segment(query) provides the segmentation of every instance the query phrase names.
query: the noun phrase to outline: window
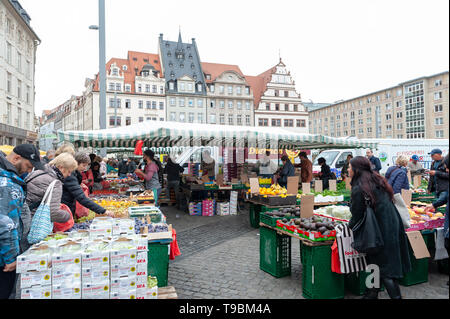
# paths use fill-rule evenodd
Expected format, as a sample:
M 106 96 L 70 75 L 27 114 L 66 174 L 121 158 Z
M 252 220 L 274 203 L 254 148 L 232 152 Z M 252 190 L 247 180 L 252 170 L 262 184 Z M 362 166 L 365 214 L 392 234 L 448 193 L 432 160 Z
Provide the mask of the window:
M 157 91 L 157 86 L 156 85 L 152 85 L 152 93 L 155 93 L 156 95 Z
M 159 108 L 160 110 L 164 110 L 164 102 L 159 102 Z
M 18 72 L 20 72 L 21 74 L 22 70 L 22 56 L 18 51 L 17 53 L 17 68 Z
M 169 90 L 174 90 L 174 82 L 169 82 Z
M 31 91 L 30 86 L 27 86 L 26 93 L 26 103 L 29 104 L 30 104 L 30 93 Z
M 126 99 L 125 106 L 126 109 L 131 109 L 131 100 L 130 99 Z
M 224 86 L 222 85 L 220 86 L 219 87 L 219 91 L 222 95 L 224 92 Z
M 442 80 L 441 79 L 437 79 L 436 81 L 435 79 L 435 87 L 442 85 Z
M 224 109 L 223 108 L 225 107 L 225 103 L 222 99 L 220 102 L 220 108 Z
M 174 98 L 170 98 L 170 105 L 172 106 L 176 106 L 176 99 Z
M 139 123 L 141 123 L 145 120 L 144 119 L 143 117 L 139 117 Z
M 112 76 L 118 76 L 118 69 L 117 68 L 113 68 L 112 72 Z
M 187 85 L 187 89 L 190 93 L 191 92 L 193 91 L 193 87 L 192 83 L 188 83 Z
M 122 87 L 120 83 L 116 83 L 116 91 L 121 91 L 122 89 Z
M 443 138 L 444 136 L 444 131 L 442 130 L 439 130 L 435 131 L 435 134 L 436 138 Z
M 242 115 L 237 115 L 237 125 L 242 125 Z
M 214 93 L 215 92 L 215 88 L 214 84 L 211 84 L 209 87 L 211 93 Z
M 147 109 L 151 109 L 151 101 L 147 101 L 146 103 L 146 107 Z
M 284 91 L 284 97 L 289 97 L 289 92 L 288 91 Z
M 359 125 L 363 125 L 363 119 L 359 119 L 358 122 Z
M 214 108 L 215 106 L 215 100 L 211 100 L 210 104 L 211 108 Z
M 266 103 L 266 110 L 270 110 L 270 103 Z
M 22 82 L 21 80 L 17 80 L 17 95 L 18 99 L 21 99 L 22 97 Z
M 156 110 L 157 108 L 157 102 L 156 101 L 152 101 L 152 109 Z
M 277 97 L 279 96 L 279 90 L 275 90 L 274 94 L 276 98 Z
M 179 84 L 179 91 L 185 91 L 185 83 L 181 82 Z
M 279 104 L 275 104 L 275 110 L 278 111 L 280 110 Z
M 194 122 L 194 118 L 195 114 L 191 112 L 189 114 L 189 120 L 188 118 L 189 123 L 193 123 Z
M 231 95 L 233 94 L 233 87 L 232 86 L 228 86 L 228 94 Z
M 386 114 L 386 120 L 391 120 L 392 119 L 392 115 L 390 114 Z
M 138 104 L 139 109 L 143 109 L 143 102 L 144 101 L 140 100 L 139 99 Z
M 194 100 L 193 99 L 189 99 L 188 102 L 188 106 L 190 107 L 194 107 Z
M 378 94 L 376 97 L 376 101 L 380 101 L 380 96 Z
M 122 71 L 127 71 L 128 69 L 127 65 L 123 65 L 122 69 L 124 70 Z
M 434 111 L 437 112 L 442 112 L 443 110 L 443 105 L 441 104 L 439 105 L 435 105 L 434 107 Z
M 402 101 L 397 101 L 396 103 L 396 107 L 401 107 L 402 105 Z
M 224 114 L 220 114 L 220 124 L 224 124 L 225 122 L 225 118 Z
M 355 113 L 353 110 L 350 114 L 350 118 L 353 119 L 355 118 Z
M 281 119 L 272 119 L 272 126 L 275 127 L 281 127 Z
M 10 64 L 12 64 L 12 47 L 10 43 L 8 41 L 7 44 L 7 62 Z
M 160 94 L 164 94 L 164 87 L 162 86 L 160 86 Z
M 206 77 L 207 80 L 211 80 L 211 75 L 209 74 L 207 74 Z
M 246 110 L 250 110 L 250 102 L 247 101 L 245 102 Z
M 402 123 L 398 123 L 397 126 L 397 130 L 402 130 L 403 128 L 403 124 Z
M 258 123 L 260 127 L 261 126 L 268 126 L 268 119 L 259 119 Z
M 250 115 L 246 115 L 245 118 L 246 116 L 246 125 L 250 125 L 251 124 L 250 119 Z
M 245 94 L 250 95 L 250 87 L 246 86 L 245 89 Z
M 228 107 L 229 109 L 233 109 L 234 105 L 233 106 L 233 101 L 228 101 Z
M 443 123 L 443 118 L 441 117 L 439 118 L 435 118 L 435 125 L 442 125 Z
M 240 110 L 242 109 L 242 102 L 238 101 L 237 104 L 237 109 Z
M 125 91 L 127 92 L 131 92 L 131 86 L 127 84 L 126 86 L 125 84 Z
M 239 95 L 243 94 L 242 93 L 242 87 L 238 86 L 236 88 L 236 93 Z
M 442 98 L 442 92 L 435 92 L 434 95 L 434 100 L 437 100 Z
M 201 99 L 197 99 L 197 107 L 203 107 L 203 100 Z
M 391 97 L 391 93 L 390 92 L 386 92 L 385 96 L 387 100 L 388 99 Z
M 358 109 L 358 114 L 359 116 L 363 115 L 363 111 L 361 108 L 359 111 Z
M 402 118 L 403 117 L 403 113 L 401 112 L 397 112 L 396 115 L 397 120 L 398 118 Z
M 183 112 L 181 112 L 179 116 L 180 122 L 185 122 L 186 118 L 185 120 L 185 113 Z
M 116 117 L 112 116 L 110 116 L 109 125 L 113 127 L 115 127 L 116 125 Z M 117 126 L 122 126 L 121 125 L 121 117 L 119 116 L 117 116 Z
M 198 113 L 198 123 L 203 123 L 203 113 Z
M 294 104 L 294 112 L 298 112 L 298 105 L 296 104 Z
M 285 104 L 284 106 L 284 110 L 287 111 L 289 111 L 289 104 Z
M 179 101 L 179 105 L 180 107 L 184 107 L 185 105 L 185 99 L 184 98 L 180 98 Z
M 176 121 L 176 113 L 175 112 L 171 112 L 170 115 L 170 121 Z
M 372 128 L 370 127 L 367 128 L 367 133 L 372 133 Z
M 114 91 L 115 89 L 115 84 L 113 83 L 109 83 L 108 91 L 109 90 L 110 91 Z
M 7 72 L 7 91 L 10 95 L 11 94 L 12 88 L 12 77 L 11 73 Z
M 398 89 L 396 93 L 397 97 L 403 96 L 402 95 L 402 89 Z
M 150 86 L 151 85 L 147 84 L 145 86 L 145 91 L 146 93 L 150 93 Z
M 139 93 L 143 92 L 142 91 L 142 84 L 138 84 L 137 91 Z
M 228 117 L 228 123 L 229 125 L 233 125 L 234 123 L 234 118 L 233 114 L 229 114 Z
M 214 114 L 210 114 L 210 123 L 215 124 L 216 124 L 216 115 Z
M 284 126 L 287 127 L 293 127 L 294 125 L 293 123 L 295 122 L 291 119 L 285 119 L 284 122 Z

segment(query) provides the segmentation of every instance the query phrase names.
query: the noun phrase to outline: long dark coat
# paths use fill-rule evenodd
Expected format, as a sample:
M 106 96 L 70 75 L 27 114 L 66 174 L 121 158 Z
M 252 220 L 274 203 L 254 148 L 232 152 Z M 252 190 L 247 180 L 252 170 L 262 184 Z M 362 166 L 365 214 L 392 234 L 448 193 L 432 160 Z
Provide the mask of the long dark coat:
M 375 264 L 379 266 L 380 270 L 380 276 L 388 278 L 402 278 L 407 272 L 411 271 L 411 265 L 409 257 L 409 252 L 408 241 L 401 218 L 396 208 L 386 192 L 378 187 L 374 187 L 373 191 L 376 197 L 377 201 L 374 211 L 384 242 L 384 247 L 380 252 L 375 255 L 367 255 L 367 260 L 368 264 Z M 352 217 L 349 223 L 350 229 L 365 215 L 366 206 L 362 189 L 356 184 L 352 189 L 350 210 L 351 208 Z

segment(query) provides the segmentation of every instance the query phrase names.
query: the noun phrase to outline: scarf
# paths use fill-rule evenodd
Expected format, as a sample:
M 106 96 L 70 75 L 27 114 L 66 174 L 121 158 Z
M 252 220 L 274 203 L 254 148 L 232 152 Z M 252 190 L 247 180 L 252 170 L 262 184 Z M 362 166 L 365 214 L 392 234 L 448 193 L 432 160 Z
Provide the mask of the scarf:
M 60 170 L 55 166 L 51 166 L 51 167 L 54 171 L 56 174 L 58 179 L 62 182 L 63 182 L 65 178 L 64 177 Z

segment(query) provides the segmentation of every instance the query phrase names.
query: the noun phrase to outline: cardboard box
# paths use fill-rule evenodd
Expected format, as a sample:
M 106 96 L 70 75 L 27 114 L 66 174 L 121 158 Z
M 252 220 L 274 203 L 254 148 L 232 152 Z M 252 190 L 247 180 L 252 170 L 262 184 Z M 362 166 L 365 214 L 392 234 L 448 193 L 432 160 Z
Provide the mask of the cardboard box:
M 110 297 L 110 283 L 109 279 L 103 279 L 103 280 L 95 282 L 96 283 L 83 283 L 82 290 L 82 299 L 109 299 Z
M 91 284 L 105 279 L 109 279 L 110 277 L 110 270 L 109 263 L 108 265 L 96 266 L 95 266 L 88 268 L 83 268 L 82 271 L 82 284 L 87 283 Z
M 23 273 L 32 271 L 35 272 L 41 272 L 45 271 L 49 269 L 49 264 L 51 260 L 51 254 L 50 250 L 48 246 L 43 245 L 36 249 L 30 249 L 21 255 L 17 257 L 16 262 L 16 273 Z
M 130 219 L 123 219 L 117 218 L 119 219 L 114 219 L 113 224 L 112 232 L 113 236 L 128 235 L 134 235 L 135 233 L 135 224 L 134 220 Z
M 111 291 L 110 294 L 110 299 L 122 300 L 131 299 L 137 299 L 136 293 L 136 289 L 132 289 L 128 290 L 116 291 Z
M 115 279 L 119 279 L 123 277 L 132 278 L 135 280 L 136 275 L 137 273 L 137 269 L 136 265 L 114 265 L 116 266 L 111 266 L 110 275 L 111 280 Z
M 109 251 L 95 251 L 93 252 L 84 252 L 81 254 L 82 264 L 82 268 L 102 267 L 105 265 L 109 267 L 110 261 L 110 255 Z
M 146 299 L 157 299 L 158 297 L 158 288 L 156 285 L 155 287 L 149 288 L 147 290 L 147 295 Z
M 75 271 L 74 273 L 71 269 L 62 269 L 60 270 L 52 269 L 52 285 L 60 285 L 60 284 L 64 285 L 68 287 L 75 286 L 80 286 L 81 284 L 82 277 L 81 276 L 81 268 L 79 272 Z
M 46 286 L 51 285 L 52 279 L 51 274 L 51 270 L 46 270 L 48 271 L 38 272 L 26 272 L 21 274 L 20 279 L 20 285 L 21 289 L 30 288 L 36 286 Z
M 146 252 L 138 252 L 137 255 L 137 259 L 136 261 L 137 265 L 144 264 L 146 266 L 147 266 L 148 260 L 148 253 Z
M 31 288 L 21 289 L 21 299 L 51 299 L 52 297 L 52 288 L 51 284 L 46 286 L 39 286 Z
M 53 284 L 52 287 L 52 299 L 81 299 L 82 295 L 81 290 L 81 281 L 79 285 L 73 285 L 73 286 L 61 284 Z
M 138 284 L 138 285 L 143 283 L 147 284 L 148 274 L 147 270 L 140 272 L 139 271 L 137 272 L 136 281 Z

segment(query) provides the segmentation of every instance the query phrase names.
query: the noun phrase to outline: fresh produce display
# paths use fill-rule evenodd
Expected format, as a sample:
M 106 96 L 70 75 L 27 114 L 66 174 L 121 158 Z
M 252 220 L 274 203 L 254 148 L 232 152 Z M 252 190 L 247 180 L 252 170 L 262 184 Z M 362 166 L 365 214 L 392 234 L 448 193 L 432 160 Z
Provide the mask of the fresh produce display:
M 333 220 L 329 218 L 314 215 L 309 218 L 297 218 L 289 220 L 285 219 L 279 220 L 277 222 L 277 228 L 296 234 L 303 238 L 313 241 L 323 241 L 334 240 L 336 235 L 335 227 L 339 224 L 344 222 Z
M 68 235 L 64 234 L 62 234 L 56 233 L 58 234 L 53 234 L 48 236 L 43 240 L 46 241 L 52 241 L 59 240 L 63 239 L 68 238 Z
M 286 218 L 299 217 L 300 215 L 300 208 L 298 207 L 294 208 L 281 208 L 278 210 L 271 211 L 264 213 L 267 215 L 273 217 L 281 217 Z
M 271 195 L 275 196 L 282 195 L 287 195 L 287 189 L 277 184 L 275 186 L 275 184 L 268 188 L 260 188 L 260 195 Z
M 415 205 L 410 208 L 409 209 L 409 213 L 411 218 L 411 222 L 412 224 L 423 223 L 427 221 L 433 220 L 437 220 L 445 217 L 443 214 L 439 212 L 435 212 L 434 208 L 429 209 L 431 210 L 425 211 L 425 207 L 419 207 L 422 206 L 426 206 L 426 204 L 424 203 L 417 202 L 413 202 L 410 204 Z
M 91 223 L 92 225 L 92 220 L 87 220 L 87 221 L 79 223 L 75 223 L 73 227 L 66 232 L 71 232 L 81 230 L 89 230 Z
M 348 221 L 351 219 L 352 215 L 348 206 L 340 206 L 330 205 L 332 206 L 328 206 L 320 208 L 314 211 L 316 214 L 328 217 L 338 218 L 343 220 Z
M 148 233 L 168 232 L 168 225 L 165 223 L 153 223 L 147 219 L 145 218 L 134 218 L 135 222 L 135 233 L 138 234 L 142 233 L 146 229 Z

